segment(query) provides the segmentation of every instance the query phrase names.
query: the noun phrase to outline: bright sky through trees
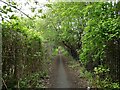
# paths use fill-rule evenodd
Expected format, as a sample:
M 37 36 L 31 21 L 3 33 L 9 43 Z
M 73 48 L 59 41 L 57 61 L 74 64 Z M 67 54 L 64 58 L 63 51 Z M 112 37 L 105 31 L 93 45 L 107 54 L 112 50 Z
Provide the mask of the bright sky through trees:
M 15 14 L 15 15 L 19 16 L 23 15 L 21 16 L 26 16 L 22 13 L 21 12 L 21 11 L 25 13 L 26 14 L 31 17 L 36 15 L 40 15 L 39 16 L 43 14 L 41 13 L 45 13 L 47 9 L 44 5 L 49 2 L 46 0 L 15 0 L 13 1 L 17 3 L 17 8 L 21 10 L 20 11 L 14 8 L 11 8 L 15 11 L 13 12 L 6 13 L 9 15 Z M 3 3 L 4 2 L 9 0 L 7 0 L 3 1 L 5 0 L 0 0 L 0 7 L 2 7 L 7 4 Z M 42 12 L 40 13 L 38 13 L 38 10 L 42 10 Z M 1 23 L 1 19 L 0 17 L 0 21 Z M 12 0 L 9 1 L 12 2 Z

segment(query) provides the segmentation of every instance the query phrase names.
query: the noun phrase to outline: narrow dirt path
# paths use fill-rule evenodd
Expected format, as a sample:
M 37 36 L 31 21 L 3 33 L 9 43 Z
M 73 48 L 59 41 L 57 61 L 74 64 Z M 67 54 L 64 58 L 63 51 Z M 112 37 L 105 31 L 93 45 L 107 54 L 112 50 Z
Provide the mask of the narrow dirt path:
M 50 78 L 49 83 L 47 87 L 50 88 L 71 88 L 71 85 L 73 85 L 72 82 L 71 78 L 69 77 L 67 69 L 65 64 L 65 60 L 63 56 L 63 55 L 60 54 L 55 57 L 54 58 L 52 63 L 50 67 L 53 67 L 49 69 L 51 69 L 50 72 Z
M 63 60 L 61 59 L 63 59 L 61 55 L 57 56 L 60 58 L 57 60 L 58 64 L 57 76 L 56 81 L 57 79 L 56 83 L 55 88 L 70 88 L 71 84 L 71 83 L 68 79 L 67 72 L 66 74 L 65 68 L 63 62 Z
M 50 67 L 49 69 L 49 73 L 50 77 L 48 81 L 47 80 L 48 84 L 47 83 L 46 87 L 51 88 L 87 88 L 88 84 L 87 86 L 87 82 L 86 79 L 82 78 L 79 77 L 79 72 L 75 70 L 72 70 L 72 69 L 68 67 L 68 64 L 69 58 L 68 58 L 63 55 L 60 54 L 54 57 L 52 63 L 48 66 Z

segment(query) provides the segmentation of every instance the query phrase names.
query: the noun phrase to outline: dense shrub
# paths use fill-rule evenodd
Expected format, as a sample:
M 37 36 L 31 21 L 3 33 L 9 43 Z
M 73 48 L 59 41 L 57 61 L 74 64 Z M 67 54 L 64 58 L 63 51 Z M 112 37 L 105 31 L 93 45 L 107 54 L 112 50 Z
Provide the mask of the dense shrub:
M 43 54 L 41 41 L 41 37 L 40 33 L 36 32 L 35 30 L 31 30 L 26 27 L 21 26 L 21 23 L 19 22 L 11 21 L 11 23 L 7 22 L 3 22 L 2 25 L 2 43 L 3 41 L 2 48 L 2 63 L 3 61 L 2 68 L 3 66 L 2 70 L 3 74 L 2 72 L 3 79 L 5 83 L 5 84 L 3 86 L 4 88 L 6 83 L 6 85 L 8 88 L 12 87 L 19 87 L 19 82 L 20 78 L 22 78 L 31 74 L 39 71 L 43 69 L 42 68 L 43 64 L 42 65 L 43 59 Z

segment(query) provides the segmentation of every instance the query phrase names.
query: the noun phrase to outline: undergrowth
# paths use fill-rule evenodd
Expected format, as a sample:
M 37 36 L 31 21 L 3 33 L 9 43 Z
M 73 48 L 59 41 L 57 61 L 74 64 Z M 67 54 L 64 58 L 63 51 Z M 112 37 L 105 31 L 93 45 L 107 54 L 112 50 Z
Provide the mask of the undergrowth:
M 34 73 L 25 77 L 21 78 L 19 82 L 20 86 L 20 88 L 27 88 L 25 87 L 30 88 L 32 87 L 33 88 L 45 88 L 44 82 L 44 78 L 45 79 L 49 77 L 47 73 L 48 72 L 43 72 L 39 71 L 41 72 Z
M 84 78 L 89 82 L 87 82 L 89 87 L 94 88 L 100 88 L 104 90 L 109 90 L 107 89 L 111 90 L 115 88 L 118 89 L 120 89 L 119 83 L 117 82 L 112 82 L 112 78 L 111 80 L 110 77 L 107 76 L 107 75 L 106 73 L 106 77 L 105 79 L 100 78 L 99 74 L 103 73 L 104 72 L 108 73 L 107 72 L 110 70 L 108 69 L 103 69 L 102 66 L 98 67 L 95 67 L 94 71 L 92 72 L 87 71 L 85 67 L 80 64 L 79 61 L 77 61 L 73 60 L 70 56 L 71 60 L 70 58 L 68 65 L 69 63 L 69 67 L 77 72 L 79 72 L 79 80 L 80 78 Z

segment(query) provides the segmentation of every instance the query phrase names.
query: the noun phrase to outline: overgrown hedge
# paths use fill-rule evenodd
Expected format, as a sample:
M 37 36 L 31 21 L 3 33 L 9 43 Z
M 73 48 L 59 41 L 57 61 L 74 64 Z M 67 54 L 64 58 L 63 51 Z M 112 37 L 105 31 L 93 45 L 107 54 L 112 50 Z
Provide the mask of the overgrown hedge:
M 119 63 L 120 58 L 119 54 L 120 50 L 120 17 L 117 10 L 117 5 L 112 3 L 94 3 L 89 5 L 84 9 L 83 9 L 86 20 L 87 21 L 85 29 L 83 31 L 82 37 L 81 42 L 82 40 L 82 46 L 80 55 L 80 59 L 84 64 L 85 65 L 87 70 L 90 71 L 95 72 L 95 74 L 99 75 L 100 78 L 104 80 L 109 77 L 109 81 L 119 82 L 120 64 Z M 89 12 L 89 13 L 87 12 L 88 10 Z
M 21 84 L 20 80 L 22 80 L 22 78 L 30 76 L 33 73 L 42 71 L 43 63 L 43 53 L 42 46 L 41 37 L 40 33 L 39 33 L 34 30 L 32 30 L 28 28 L 25 26 L 21 26 L 20 22 L 16 20 L 15 22 L 14 20 L 9 23 L 10 22 L 3 22 L 2 25 L 2 43 L 3 41 L 2 48 L 2 68 L 3 84 L 3 88 L 13 88 L 17 87 L 17 88 L 21 86 L 20 84 Z M 33 83 L 32 81 L 31 83 Z

